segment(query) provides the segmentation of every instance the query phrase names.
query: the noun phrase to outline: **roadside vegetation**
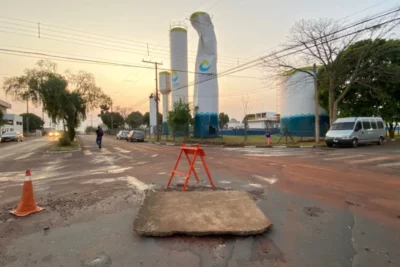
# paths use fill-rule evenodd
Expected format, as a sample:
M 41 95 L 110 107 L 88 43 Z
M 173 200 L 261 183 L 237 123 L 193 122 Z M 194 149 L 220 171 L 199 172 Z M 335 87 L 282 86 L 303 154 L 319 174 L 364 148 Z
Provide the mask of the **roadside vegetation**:
M 67 139 L 61 138 L 59 142 L 56 142 L 50 146 L 50 148 L 46 151 L 51 152 L 68 152 L 77 151 L 80 149 L 80 145 L 78 141 L 75 140 L 67 144 L 66 143 L 62 143 Z
M 103 105 L 112 105 L 111 98 L 103 93 L 102 89 L 95 84 L 95 78 L 93 74 L 82 71 L 75 73 L 66 70 L 64 75 L 57 73 L 57 65 L 52 62 L 44 60 L 39 60 L 34 68 L 25 70 L 23 75 L 5 79 L 3 87 L 6 94 L 10 96 L 16 101 L 30 101 L 37 105 L 42 105 L 44 110 L 54 124 L 60 122 L 63 126 L 63 134 L 59 141 L 60 146 L 73 147 L 76 132 L 76 128 L 80 126 L 81 122 L 86 119 L 87 112 Z

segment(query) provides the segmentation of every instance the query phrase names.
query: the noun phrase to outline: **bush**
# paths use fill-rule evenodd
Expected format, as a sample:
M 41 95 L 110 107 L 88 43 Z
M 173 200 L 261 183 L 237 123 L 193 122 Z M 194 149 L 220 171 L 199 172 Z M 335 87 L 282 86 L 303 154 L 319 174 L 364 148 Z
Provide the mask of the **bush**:
M 71 146 L 71 141 L 67 135 L 59 139 L 59 142 L 60 146 Z

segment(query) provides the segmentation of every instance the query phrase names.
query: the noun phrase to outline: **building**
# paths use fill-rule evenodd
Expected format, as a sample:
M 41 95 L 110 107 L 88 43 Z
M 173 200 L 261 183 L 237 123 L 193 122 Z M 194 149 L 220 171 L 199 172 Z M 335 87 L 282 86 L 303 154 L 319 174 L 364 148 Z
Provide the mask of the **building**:
M 279 117 L 277 113 L 273 112 L 262 112 L 260 113 L 249 114 L 247 115 L 248 121 L 248 128 L 251 129 L 268 129 L 279 128 Z
M 0 110 L 4 117 L 2 118 L 5 120 L 6 120 L 5 116 L 7 113 L 7 109 L 10 109 L 11 108 L 11 104 L 8 103 L 2 100 L 0 100 Z M 4 126 L 0 126 L 0 135 L 4 132 L 6 131 L 4 130 L 6 126 L 5 124 Z
M 23 131 L 23 117 L 15 114 L 5 114 L 3 118 L 5 122 L 5 123 L 1 128 L 1 134 L 5 133 L 6 132 L 18 132 L 22 133 Z
M 0 100 L 0 110 L 3 114 L 3 115 L 7 113 L 7 109 L 10 109 L 11 108 L 11 104 L 8 103 L 2 100 Z
M 227 124 L 227 128 L 230 129 L 242 129 L 244 128 L 244 124 L 242 122 L 235 120 L 237 119 L 232 118 Z

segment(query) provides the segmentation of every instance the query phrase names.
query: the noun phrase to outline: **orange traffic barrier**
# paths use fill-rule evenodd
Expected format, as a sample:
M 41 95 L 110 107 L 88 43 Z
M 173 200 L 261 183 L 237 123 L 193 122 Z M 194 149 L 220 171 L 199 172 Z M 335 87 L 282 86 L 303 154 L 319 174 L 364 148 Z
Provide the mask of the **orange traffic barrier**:
M 31 179 L 31 174 L 30 170 L 27 170 L 26 173 L 24 181 L 22 195 L 20 201 L 16 210 L 11 211 L 11 213 L 17 216 L 25 216 L 42 210 L 44 209 L 38 206 L 37 206 L 36 202 L 34 198 L 33 187 Z
M 172 171 L 167 187 L 167 189 L 170 185 L 175 174 L 178 174 L 182 176 L 186 177 L 182 192 L 183 191 L 185 191 L 187 187 L 189 179 L 192 173 L 193 172 L 197 181 L 199 183 L 199 179 L 197 174 L 194 168 L 194 166 L 197 156 L 200 156 L 202 163 L 207 175 L 212 188 L 215 188 L 215 186 L 212 179 L 204 158 L 205 154 L 203 148 L 201 148 L 199 144 L 193 147 L 188 147 L 183 144 L 180 147 L 180 153 L 177 160 L 173 170 Z M 188 173 L 186 174 L 182 172 L 176 170 L 179 164 L 179 163 L 183 153 L 186 157 L 190 166 Z M 189 156 L 189 155 L 193 155 L 192 161 Z

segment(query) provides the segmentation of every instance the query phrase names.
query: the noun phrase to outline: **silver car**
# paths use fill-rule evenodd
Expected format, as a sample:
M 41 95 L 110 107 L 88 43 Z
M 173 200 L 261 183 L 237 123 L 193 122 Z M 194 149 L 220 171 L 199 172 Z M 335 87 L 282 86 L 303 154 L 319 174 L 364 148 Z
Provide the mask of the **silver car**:
M 134 130 L 130 131 L 126 139 L 128 141 L 134 142 L 132 141 L 144 142 L 145 136 L 144 132 L 142 131 L 137 130 Z
M 1 137 L 1 143 L 8 142 L 22 142 L 24 138 L 22 134 L 18 132 L 5 132 Z
M 126 139 L 129 132 L 130 131 L 122 130 L 116 135 L 116 139 L 123 140 L 125 140 Z
M 325 141 L 328 147 L 332 147 L 334 145 L 350 145 L 357 148 L 358 144 L 372 143 L 376 143 L 381 146 L 384 142 L 386 133 L 383 120 L 379 117 L 348 117 L 346 118 L 340 118 L 335 121 L 332 125 L 330 129 L 326 134 Z

